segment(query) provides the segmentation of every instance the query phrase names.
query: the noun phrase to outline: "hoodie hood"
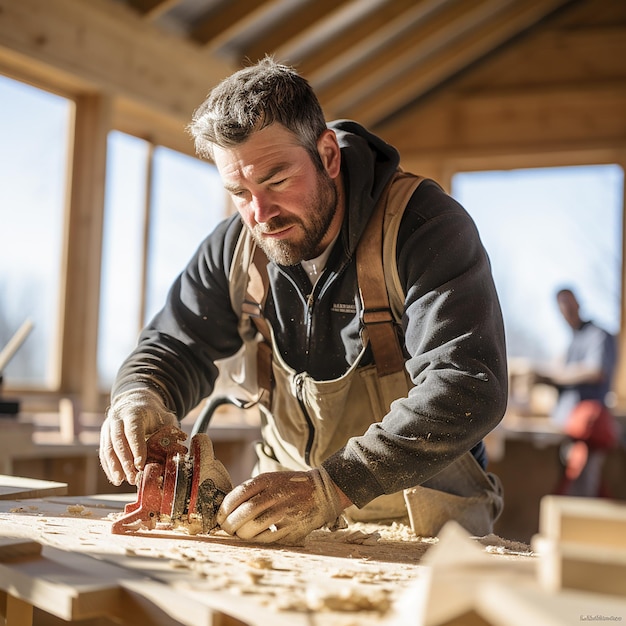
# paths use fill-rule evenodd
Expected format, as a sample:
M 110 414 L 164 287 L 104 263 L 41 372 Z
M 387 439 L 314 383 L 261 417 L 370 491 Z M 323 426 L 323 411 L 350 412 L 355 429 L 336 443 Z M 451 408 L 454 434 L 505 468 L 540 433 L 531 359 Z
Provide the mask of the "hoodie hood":
M 383 191 L 398 167 L 400 159 L 398 151 L 394 148 L 356 122 L 348 120 L 339 120 L 328 123 L 328 127 L 335 131 L 341 151 L 342 161 L 341 169 L 346 195 L 346 218 L 344 228 L 347 246 L 350 254 L 354 253 L 355 249 L 370 216 Z

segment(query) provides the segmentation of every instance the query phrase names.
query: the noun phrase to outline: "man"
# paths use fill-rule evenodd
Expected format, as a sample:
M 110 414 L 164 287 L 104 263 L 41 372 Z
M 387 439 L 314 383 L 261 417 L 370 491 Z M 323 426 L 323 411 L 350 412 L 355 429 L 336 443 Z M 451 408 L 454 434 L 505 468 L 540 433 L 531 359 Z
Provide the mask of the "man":
M 615 337 L 591 321 L 581 319 L 579 302 L 571 288 L 563 288 L 556 293 L 556 300 L 561 314 L 572 330 L 572 337 L 562 365 L 537 373 L 536 381 L 554 385 L 558 391 L 558 399 L 551 417 L 556 425 L 570 437 L 562 447 L 561 455 L 565 465 L 564 477 L 557 491 L 565 495 L 598 497 L 602 491 L 601 481 L 602 469 L 607 451 L 617 443 L 617 425 L 606 404 L 612 385 L 617 355 Z
M 381 519 L 407 513 L 401 494 L 411 487 L 412 522 L 421 534 L 434 535 L 449 518 L 456 518 L 474 534 L 488 534 L 503 505 L 498 478 L 485 472 L 486 457 L 482 438 L 500 422 L 507 400 L 507 370 L 502 319 L 486 253 L 468 213 L 431 181 L 425 181 L 403 202 L 389 185 L 398 174 L 398 152 L 353 121 L 326 123 L 319 103 L 307 82 L 292 69 L 267 58 L 224 79 L 195 113 L 190 127 L 198 154 L 213 161 L 238 212 L 208 236 L 170 291 L 164 307 L 142 333 L 136 349 L 122 365 L 112 391 L 112 403 L 102 430 L 100 454 L 102 465 L 112 483 L 135 482 L 145 461 L 145 437 L 163 424 L 175 424 L 213 390 L 218 373 L 216 361 L 236 354 L 243 344 L 241 296 L 236 287 L 249 270 L 240 252 L 256 245 L 268 257 L 259 267 L 267 273 L 268 287 L 255 314 L 267 323 L 265 343 L 271 344 L 271 390 L 261 393 L 262 439 L 256 475 L 226 495 L 217 517 L 223 530 L 254 541 L 299 541 L 312 530 L 334 523 L 347 508 L 354 519 Z M 403 294 L 398 329 L 404 366 L 392 386 L 374 357 L 364 316 L 356 257 L 369 217 L 382 202 L 402 216 L 391 265 Z
M 571 413 L 578 403 L 584 400 L 595 400 L 604 404 L 611 389 L 616 362 L 616 349 L 615 338 L 609 333 L 592 322 L 583 320 L 580 315 L 580 307 L 577 297 L 571 289 L 563 288 L 556 293 L 556 302 L 565 321 L 572 330 L 571 340 L 562 364 L 556 367 L 538 371 L 536 381 L 555 385 L 558 390 L 558 399 L 552 417 L 556 425 L 564 427 Z

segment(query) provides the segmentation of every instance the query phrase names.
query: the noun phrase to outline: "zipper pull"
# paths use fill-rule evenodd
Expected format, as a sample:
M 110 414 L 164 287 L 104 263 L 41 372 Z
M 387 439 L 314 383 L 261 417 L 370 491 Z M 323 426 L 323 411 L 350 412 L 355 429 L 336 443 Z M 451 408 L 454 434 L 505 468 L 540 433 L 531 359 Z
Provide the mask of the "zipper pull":
M 302 372 L 295 375 L 292 382 L 292 390 L 297 399 L 301 402 L 303 399 L 303 392 L 305 372 Z

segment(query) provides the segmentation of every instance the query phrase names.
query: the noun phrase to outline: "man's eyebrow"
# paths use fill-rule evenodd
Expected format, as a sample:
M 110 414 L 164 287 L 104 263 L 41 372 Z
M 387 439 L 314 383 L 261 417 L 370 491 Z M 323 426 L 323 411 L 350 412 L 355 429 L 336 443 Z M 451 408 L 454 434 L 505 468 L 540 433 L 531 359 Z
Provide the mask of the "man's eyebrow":
M 288 169 L 292 164 L 288 162 L 284 162 L 276 165 L 269 170 L 269 171 L 259 178 L 255 180 L 255 184 L 262 184 L 271 179 L 282 172 Z M 226 182 L 222 184 L 226 191 L 230 193 L 235 193 L 239 191 L 243 190 L 243 187 L 237 184 L 230 184 Z
M 256 181 L 259 185 L 269 180 L 278 174 L 287 169 L 291 164 L 287 162 L 283 162 L 276 165 L 267 172 L 266 174 Z

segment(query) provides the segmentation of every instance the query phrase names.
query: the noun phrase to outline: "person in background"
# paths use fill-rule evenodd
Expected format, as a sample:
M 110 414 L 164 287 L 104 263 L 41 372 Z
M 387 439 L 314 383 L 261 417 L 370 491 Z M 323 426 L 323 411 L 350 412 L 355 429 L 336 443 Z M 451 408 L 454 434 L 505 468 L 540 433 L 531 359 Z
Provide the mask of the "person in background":
M 271 360 L 259 398 L 263 439 L 257 447 L 258 462 L 254 476 L 226 494 L 217 517 L 222 530 L 245 539 L 263 542 L 296 542 L 315 529 L 334 525 L 344 512 L 353 519 L 387 519 L 407 515 L 404 493 L 410 488 L 414 529 L 420 534 L 434 536 L 448 519 L 455 519 L 475 535 L 489 534 L 504 504 L 499 479 L 488 472 L 483 438 L 501 421 L 507 402 L 507 368 L 502 317 L 488 259 L 474 224 L 466 211 L 434 182 L 400 172 L 398 151 L 354 121 L 326 122 L 319 102 L 307 81 L 293 69 L 268 58 L 233 74 L 216 86 L 196 112 L 190 126 L 198 154 L 213 162 L 238 212 L 210 233 L 172 287 L 163 308 L 141 333 L 137 347 L 120 367 L 101 434 L 100 461 L 111 482 L 135 484 L 146 459 L 146 436 L 164 425 L 175 425 L 214 390 L 219 361 L 236 354 L 251 335 L 264 326 Z M 401 217 L 385 264 L 402 293 L 392 343 L 399 345 L 400 368 L 392 385 L 372 347 L 377 323 L 392 320 L 388 312 L 364 309 L 365 290 L 356 265 L 368 223 L 379 205 Z M 264 254 L 256 275 L 266 274 L 265 296 L 253 302 L 248 318 L 242 317 L 242 294 L 237 285 L 248 282 L 251 250 Z M 402 179 L 414 185 L 406 197 L 396 191 Z M 373 282 L 384 286 L 386 278 L 381 275 Z
M 536 381 L 555 386 L 558 392 L 557 402 L 551 416 L 554 422 L 568 437 L 560 453 L 565 466 L 563 479 L 557 489 L 559 493 L 578 496 L 603 496 L 602 471 L 607 451 L 617 443 L 618 435 L 616 422 L 607 403 L 612 387 L 617 355 L 616 339 L 613 335 L 593 322 L 581 318 L 579 301 L 571 288 L 563 288 L 556 293 L 556 300 L 561 314 L 572 330 L 572 337 L 563 362 L 559 367 L 537 372 Z

